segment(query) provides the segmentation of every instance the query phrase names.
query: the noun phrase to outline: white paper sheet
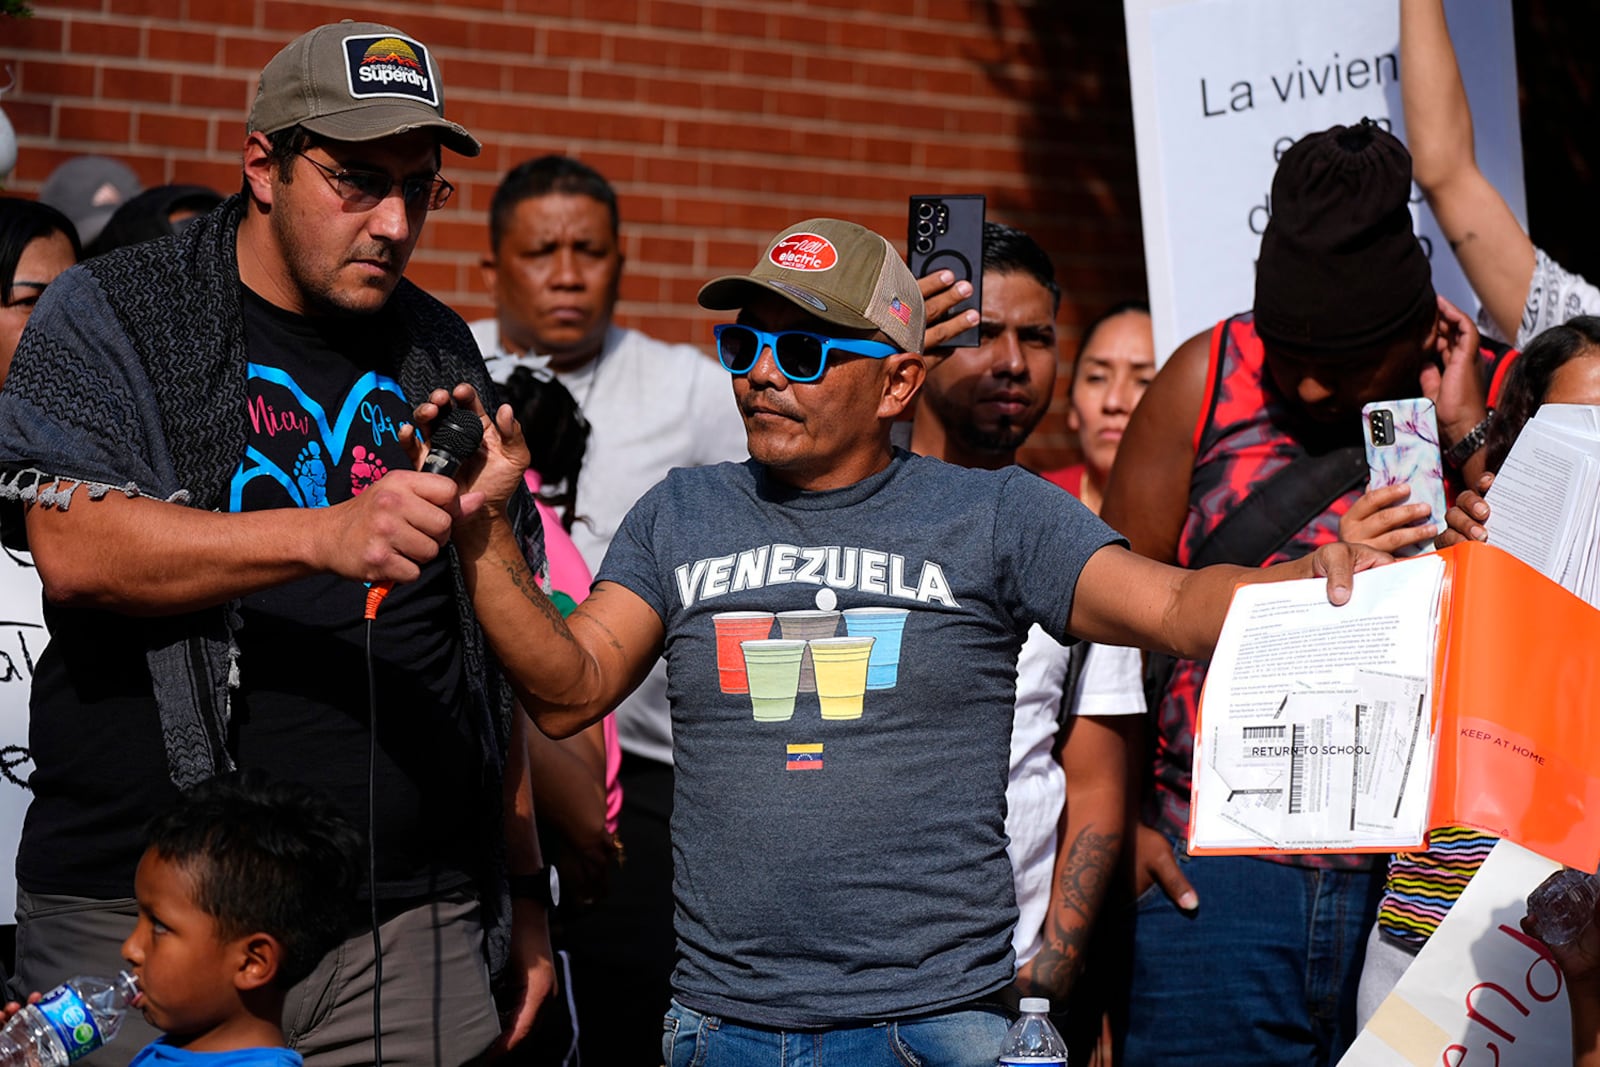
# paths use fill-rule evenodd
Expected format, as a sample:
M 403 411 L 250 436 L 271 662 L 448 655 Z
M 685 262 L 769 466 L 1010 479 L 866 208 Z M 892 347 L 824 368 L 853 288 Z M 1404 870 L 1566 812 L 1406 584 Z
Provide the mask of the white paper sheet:
M 1429 555 L 1356 575 L 1351 601 L 1341 608 L 1328 604 L 1324 580 L 1245 586 L 1236 594 L 1208 673 L 1194 758 L 1194 848 L 1272 847 L 1328 849 L 1414 845 L 1422 839 L 1433 766 L 1432 676 L 1443 561 Z

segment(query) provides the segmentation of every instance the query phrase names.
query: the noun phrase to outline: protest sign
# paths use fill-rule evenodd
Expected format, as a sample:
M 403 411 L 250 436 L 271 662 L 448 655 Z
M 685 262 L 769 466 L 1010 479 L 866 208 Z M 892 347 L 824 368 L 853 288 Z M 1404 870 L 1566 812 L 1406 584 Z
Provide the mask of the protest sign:
M 1281 153 L 1305 134 L 1371 117 L 1405 140 L 1400 91 L 1398 0 L 1130 0 L 1125 1 L 1145 251 L 1158 357 L 1163 360 L 1183 341 L 1253 303 L 1254 265 L 1262 232 L 1271 213 L 1270 184 Z M 1526 225 L 1510 0 L 1451 0 L 1445 6 L 1473 115 L 1478 165 Z M 1478 305 L 1419 193 L 1413 192 L 1413 215 L 1433 266 L 1436 289 L 1473 315 Z
M 16 901 L 14 866 L 23 820 L 31 795 L 26 784 L 33 767 L 28 751 L 29 699 L 34 666 L 48 639 L 43 621 L 41 585 L 28 555 L 5 549 L 0 552 L 0 922 L 12 922 Z
M 1560 866 L 1508 841 L 1500 841 L 1468 885 L 1446 918 L 1342 1059 L 1339 1067 L 1463 1067 L 1477 1062 L 1502 1067 L 1551 1067 L 1571 1063 L 1570 1017 L 1564 977 L 1543 945 L 1520 930 L 1527 894 Z

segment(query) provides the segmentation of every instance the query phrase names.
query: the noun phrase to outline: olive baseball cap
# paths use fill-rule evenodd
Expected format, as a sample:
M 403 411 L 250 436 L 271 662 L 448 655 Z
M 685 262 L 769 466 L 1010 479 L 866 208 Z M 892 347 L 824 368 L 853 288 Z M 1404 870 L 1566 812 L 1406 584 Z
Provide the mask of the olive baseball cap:
M 902 351 L 921 353 L 925 327 L 924 306 L 917 282 L 892 245 L 883 236 L 849 221 L 815 217 L 790 226 L 773 239 L 749 274 L 720 276 L 702 287 L 697 298 L 701 306 L 714 311 L 743 308 L 757 292 L 773 292 L 819 319 L 855 330 L 880 329 Z
M 422 128 L 435 128 L 441 144 L 464 156 L 478 156 L 482 145 L 462 126 L 444 118 L 444 96 L 437 63 L 430 49 L 397 29 L 379 24 L 346 21 L 318 27 L 288 44 L 263 69 L 248 122 L 247 131 L 270 134 L 297 125 L 329 139 L 356 142 L 370 141 Z

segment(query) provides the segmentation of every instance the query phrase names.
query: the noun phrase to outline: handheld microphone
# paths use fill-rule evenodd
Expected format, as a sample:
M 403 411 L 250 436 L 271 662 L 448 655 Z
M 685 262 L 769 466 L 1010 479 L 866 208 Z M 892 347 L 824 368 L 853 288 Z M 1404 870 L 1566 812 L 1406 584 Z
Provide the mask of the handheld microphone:
M 463 462 L 476 453 L 482 442 L 484 434 L 482 424 L 478 416 L 457 407 L 448 407 L 429 441 L 429 449 L 421 464 L 421 471 L 454 478 Z
M 480 419 L 471 412 L 455 407 L 448 407 L 429 440 L 429 449 L 421 464 L 421 471 L 455 478 L 464 462 L 477 452 L 483 438 L 483 428 Z M 364 614 L 366 620 L 373 620 L 380 605 L 393 588 L 393 581 L 384 580 L 372 583 L 368 592 Z

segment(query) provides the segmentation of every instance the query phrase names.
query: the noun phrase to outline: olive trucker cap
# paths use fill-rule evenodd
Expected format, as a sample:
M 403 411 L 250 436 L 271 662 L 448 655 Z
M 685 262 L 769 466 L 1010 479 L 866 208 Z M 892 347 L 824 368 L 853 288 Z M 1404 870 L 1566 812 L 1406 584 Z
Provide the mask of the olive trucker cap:
M 482 145 L 462 126 L 443 117 L 443 92 L 436 60 L 427 47 L 396 29 L 381 24 L 346 21 L 318 27 L 288 44 L 263 69 L 248 122 L 248 131 L 270 134 L 298 124 L 317 135 L 340 141 L 364 142 L 423 128 L 437 129 L 440 143 L 465 156 L 478 156 Z
M 773 240 L 749 274 L 717 277 L 701 288 L 697 301 L 711 311 L 743 308 L 757 291 L 774 292 L 819 319 L 852 329 L 880 329 L 902 351 L 920 353 L 924 345 L 924 305 L 917 282 L 890 242 L 877 233 L 849 221 L 817 217 L 790 226 Z

